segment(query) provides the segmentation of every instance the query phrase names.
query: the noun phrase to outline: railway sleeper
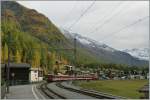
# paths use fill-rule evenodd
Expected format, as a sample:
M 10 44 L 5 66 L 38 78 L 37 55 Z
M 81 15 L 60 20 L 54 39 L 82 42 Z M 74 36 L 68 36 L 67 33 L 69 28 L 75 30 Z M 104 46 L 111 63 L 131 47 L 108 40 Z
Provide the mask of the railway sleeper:
M 60 83 L 55 84 L 59 87 L 70 90 L 71 91 L 84 94 L 84 95 L 88 95 L 99 99 L 126 99 L 124 97 L 116 96 L 114 96 L 102 93 L 96 91 L 85 89 L 80 90 L 82 89 L 76 89 L 69 87 L 67 87 L 61 84 L 62 83 Z
M 55 96 L 54 100 L 55 99 L 67 99 L 67 98 L 57 93 L 51 89 L 46 86 L 46 87 L 49 92 L 53 93 L 53 98 Z

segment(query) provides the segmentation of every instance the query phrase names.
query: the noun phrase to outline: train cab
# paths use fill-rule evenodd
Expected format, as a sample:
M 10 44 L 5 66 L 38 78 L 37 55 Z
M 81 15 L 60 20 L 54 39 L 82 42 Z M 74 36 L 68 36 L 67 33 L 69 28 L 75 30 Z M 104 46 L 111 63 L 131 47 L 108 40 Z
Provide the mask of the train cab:
M 54 75 L 50 74 L 49 73 L 46 77 L 47 82 L 52 82 L 54 77 Z

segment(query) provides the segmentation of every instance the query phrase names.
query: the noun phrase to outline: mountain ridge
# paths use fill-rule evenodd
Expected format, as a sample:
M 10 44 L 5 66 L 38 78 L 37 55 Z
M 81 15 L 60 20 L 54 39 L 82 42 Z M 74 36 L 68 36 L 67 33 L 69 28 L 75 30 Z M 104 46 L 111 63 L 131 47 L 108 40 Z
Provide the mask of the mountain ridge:
M 63 32 L 66 37 L 72 39 L 70 38 L 74 38 L 76 37 L 78 41 L 79 43 L 80 41 L 80 45 L 83 45 L 81 46 L 87 49 L 87 50 L 98 58 L 103 58 L 104 61 L 107 60 L 109 61 L 106 63 L 119 63 L 117 62 L 121 63 L 122 64 L 135 65 L 139 64 L 139 65 L 144 62 L 145 64 L 148 63 L 147 61 L 143 60 L 139 60 L 139 59 L 134 57 L 127 53 L 113 48 L 108 46 L 109 45 L 103 44 L 105 43 L 100 43 L 96 41 L 86 37 L 79 35 L 81 34 L 75 33 L 70 33 L 69 31 L 61 29 L 62 32 L 62 34 Z M 116 60 L 115 59 L 119 60 L 118 61 L 118 62 Z

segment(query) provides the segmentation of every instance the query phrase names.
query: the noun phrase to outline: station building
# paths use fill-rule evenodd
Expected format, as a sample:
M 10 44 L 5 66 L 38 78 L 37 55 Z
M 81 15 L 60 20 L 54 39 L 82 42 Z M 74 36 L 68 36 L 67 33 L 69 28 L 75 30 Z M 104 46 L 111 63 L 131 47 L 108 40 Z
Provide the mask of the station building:
M 40 68 L 31 68 L 31 65 L 26 63 L 10 63 L 9 70 L 9 84 L 12 85 L 18 85 L 25 84 L 29 84 L 33 82 L 38 82 L 43 80 L 43 70 Z M 3 81 L 7 81 L 7 71 L 8 65 L 6 64 L 1 64 L 1 71 L 2 79 Z
M 25 63 L 16 63 L 18 64 L 14 63 L 10 63 L 9 70 L 9 84 L 12 85 L 24 84 L 28 84 L 30 82 L 29 73 L 30 75 L 30 70 L 31 66 L 29 64 Z M 6 64 L 1 64 L 1 68 L 3 71 L 4 72 L 2 76 L 3 76 L 5 80 L 7 79 L 6 75 L 7 77 L 7 71 L 8 65 Z

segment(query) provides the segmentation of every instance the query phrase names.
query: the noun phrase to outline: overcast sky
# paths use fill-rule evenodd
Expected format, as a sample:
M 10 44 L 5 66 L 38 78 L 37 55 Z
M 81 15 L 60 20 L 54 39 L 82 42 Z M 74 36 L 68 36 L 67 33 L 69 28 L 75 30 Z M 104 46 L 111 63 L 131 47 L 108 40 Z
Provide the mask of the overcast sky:
M 94 1 L 42 1 L 19 1 L 20 4 L 24 5 L 24 6 L 32 9 L 36 9 L 38 12 L 42 13 L 48 17 L 57 27 L 60 27 L 68 30 L 71 32 L 77 33 L 95 40 L 101 42 L 102 42 L 112 47 L 120 50 L 124 49 L 139 48 L 143 48 L 148 47 L 149 43 L 149 17 L 145 17 L 150 15 L 149 14 L 149 2 L 147 1 Z M 70 29 L 68 28 L 73 24 L 74 24 Z M 82 16 L 79 21 L 78 20 L 80 16 Z M 88 10 L 86 9 L 89 8 Z

